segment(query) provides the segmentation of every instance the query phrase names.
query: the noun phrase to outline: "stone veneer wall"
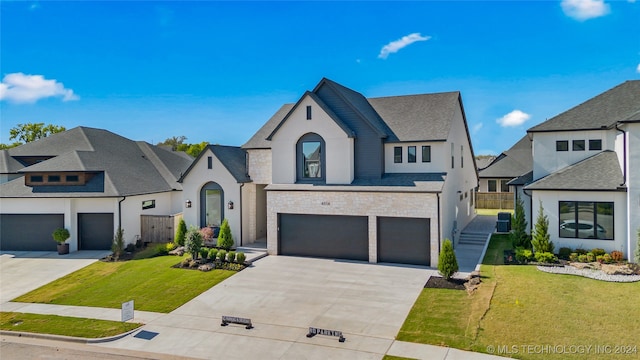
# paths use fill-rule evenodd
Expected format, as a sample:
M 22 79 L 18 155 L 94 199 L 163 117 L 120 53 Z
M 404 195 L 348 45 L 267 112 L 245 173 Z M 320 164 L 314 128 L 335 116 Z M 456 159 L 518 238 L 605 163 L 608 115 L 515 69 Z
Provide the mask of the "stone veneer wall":
M 249 166 L 249 174 L 254 184 L 272 184 L 272 158 L 270 149 L 252 149 L 248 150 Z
M 396 217 L 430 218 L 430 239 L 431 267 L 437 266 L 438 260 L 438 250 L 439 232 L 437 195 L 432 193 L 400 192 L 371 192 L 357 191 L 349 192 L 327 191 L 290 191 L 267 191 L 267 246 L 269 254 L 277 255 L 278 248 L 277 213 L 333 215 L 352 215 L 369 217 L 369 262 L 373 263 L 377 262 L 377 216 Z

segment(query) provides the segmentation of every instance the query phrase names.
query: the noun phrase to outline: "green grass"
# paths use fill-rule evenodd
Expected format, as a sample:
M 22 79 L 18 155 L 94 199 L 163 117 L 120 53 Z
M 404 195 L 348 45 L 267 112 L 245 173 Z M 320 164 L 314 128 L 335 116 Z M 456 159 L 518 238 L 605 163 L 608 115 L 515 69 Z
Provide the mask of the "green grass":
M 411 358 L 401 357 L 389 355 L 385 355 L 382 360 L 417 360 L 413 358 Z
M 0 329 L 9 331 L 41 333 L 88 338 L 100 338 L 113 336 L 124 333 L 137 328 L 142 324 L 79 318 L 50 315 L 31 314 L 8 312 L 0 312 Z
M 533 266 L 504 266 L 502 257 L 503 251 L 511 247 L 507 235 L 493 235 L 481 269 L 483 283 L 476 293 L 470 296 L 464 291 L 437 289 L 424 289 L 410 313 L 398 336 L 399 340 L 449 346 L 466 350 L 486 352 L 488 346 L 515 346 L 519 352 L 510 356 L 525 359 L 590 359 L 613 358 L 627 359 L 637 357 L 638 353 L 631 355 L 596 354 L 595 349 L 586 354 L 543 354 L 525 351 L 522 345 L 557 346 L 588 345 L 613 346 L 626 345 L 640 347 L 637 335 L 640 307 L 637 302 L 640 297 L 640 283 L 612 283 L 574 276 L 549 274 L 539 271 Z
M 216 270 L 205 272 L 194 270 L 178 269 L 170 267 L 181 261 L 182 257 L 162 256 L 152 258 L 119 262 L 97 262 L 91 265 L 15 299 L 14 301 L 25 302 L 113 308 L 120 308 L 123 302 L 134 300 L 135 310 L 167 313 L 177 308 L 203 292 L 234 274 L 235 272 L 224 270 Z

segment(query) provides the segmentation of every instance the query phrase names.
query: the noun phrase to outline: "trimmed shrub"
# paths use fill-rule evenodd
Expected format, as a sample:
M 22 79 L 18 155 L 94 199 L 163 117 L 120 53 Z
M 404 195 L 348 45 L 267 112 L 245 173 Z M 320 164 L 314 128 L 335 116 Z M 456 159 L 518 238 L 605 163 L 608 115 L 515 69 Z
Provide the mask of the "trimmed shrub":
M 218 260 L 223 261 L 226 259 L 227 252 L 225 251 L 227 250 L 222 249 L 221 251 L 220 249 L 217 255 L 218 256 Z
M 244 264 L 246 259 L 246 255 L 242 252 L 238 252 L 236 255 L 236 262 L 240 264 Z
M 579 255 L 583 255 L 589 252 L 588 250 L 580 248 L 576 249 L 575 252 Z
M 604 254 L 603 257 L 604 262 L 606 263 L 610 263 L 612 262 L 612 258 L 610 254 Z
M 640 264 L 640 229 L 639 227 L 637 234 L 637 241 L 636 248 L 634 254 L 634 261 L 638 264 Z
M 154 255 L 152 256 L 159 256 L 168 255 L 169 250 L 167 244 L 159 244 L 155 246 L 154 251 Z M 170 243 L 168 244 L 173 244 L 174 243 Z
M 235 262 L 236 258 L 236 253 L 233 251 L 229 251 L 227 255 L 227 261 L 230 262 Z
M 604 255 L 597 255 L 596 257 L 596 261 L 601 264 L 604 263 Z
M 557 262 L 557 258 L 553 253 L 549 252 L 537 252 L 536 251 L 535 256 L 536 261 L 544 263 L 553 263 Z
M 177 247 L 175 243 L 171 242 L 170 242 L 166 244 L 166 251 L 168 252 L 173 250 Z
M 196 260 L 202 246 L 203 242 L 202 236 L 197 227 L 191 226 L 185 235 L 185 248 L 187 252 L 191 254 L 192 259 Z
M 578 257 L 579 257 L 578 253 L 573 252 L 573 253 L 570 254 L 569 259 L 572 262 L 576 262 L 578 261 Z
M 537 219 L 533 233 L 532 242 L 533 248 L 535 252 L 553 252 L 554 248 L 553 242 L 549 240 L 550 236 L 548 232 L 549 224 L 548 218 L 544 213 L 544 209 L 540 201 L 540 205 Z
M 65 228 L 56 228 L 52 234 L 53 239 L 59 244 L 63 244 L 70 236 L 70 232 Z
M 587 255 L 585 254 L 581 254 L 579 255 L 578 256 L 578 262 L 585 263 L 587 262 Z
M 179 223 L 174 240 L 175 243 L 179 246 L 184 246 L 185 244 L 185 237 L 187 232 L 187 228 L 186 223 L 184 219 L 180 219 Z
M 227 250 L 231 249 L 234 244 L 234 241 L 232 236 L 230 227 L 228 223 L 227 219 L 224 219 L 220 227 L 217 243 L 217 247 Z
M 200 234 L 201 232 L 204 241 L 211 241 L 213 238 L 214 232 L 212 228 L 208 227 L 204 227 L 200 229 Z
M 587 262 L 594 262 L 596 260 L 596 256 L 591 252 L 590 252 L 586 254 L 587 260 Z
M 527 222 L 525 218 L 524 205 L 522 199 L 518 198 L 515 205 L 515 212 L 513 218 L 513 222 L 512 231 L 509 235 L 514 249 L 520 247 L 531 249 L 531 239 L 527 233 L 526 234 Z
M 517 261 L 521 263 L 526 263 L 534 259 L 534 256 L 532 251 L 531 250 L 520 247 L 516 249 L 515 256 Z
M 439 255 L 438 270 L 441 275 L 446 279 L 449 280 L 459 269 L 456 257 L 454 252 L 452 243 L 450 239 L 445 239 L 441 251 Z
M 599 248 L 593 248 L 590 252 L 594 254 L 596 256 L 600 256 L 605 254 L 607 252 L 603 249 Z
M 208 257 L 209 249 L 205 247 L 202 247 L 199 252 L 200 254 L 200 258 L 203 259 L 207 259 Z
M 572 251 L 570 248 L 566 247 L 561 247 L 558 252 L 558 256 L 559 258 L 564 260 L 568 260 L 572 252 Z
M 213 260 L 217 259 L 218 249 L 214 248 L 211 249 L 209 249 L 208 254 L 208 259 Z
M 622 261 L 624 257 L 623 253 L 620 251 L 615 250 L 611 252 L 611 257 L 613 261 L 618 262 Z

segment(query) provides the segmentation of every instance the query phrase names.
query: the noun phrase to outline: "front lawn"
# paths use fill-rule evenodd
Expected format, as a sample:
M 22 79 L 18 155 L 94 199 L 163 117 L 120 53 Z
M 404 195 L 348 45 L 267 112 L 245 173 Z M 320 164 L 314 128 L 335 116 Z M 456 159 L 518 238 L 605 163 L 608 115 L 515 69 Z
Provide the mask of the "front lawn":
M 398 340 L 440 345 L 525 359 L 588 359 L 617 358 L 626 359 L 638 357 L 640 344 L 637 333 L 640 316 L 640 283 L 611 283 L 574 276 L 550 274 L 539 271 L 534 266 L 502 265 L 503 250 L 511 248 L 507 235 L 493 235 L 481 270 L 482 284 L 475 294 L 470 296 L 464 291 L 437 289 L 424 289 L 397 336 Z M 617 350 L 629 351 L 633 354 L 619 355 L 612 354 Z
M 100 338 L 113 336 L 128 332 L 141 326 L 142 324 L 79 318 L 51 315 L 31 314 L 7 312 L 0 312 L 0 329 L 10 331 L 43 333 L 68 336 L 90 338 Z
M 215 270 L 208 272 L 171 268 L 183 258 L 174 256 L 162 256 L 152 258 L 119 262 L 98 262 L 66 276 L 13 300 L 13 301 L 113 308 L 120 308 L 123 302 L 134 300 L 135 310 L 167 313 L 172 311 L 235 273 L 227 270 Z

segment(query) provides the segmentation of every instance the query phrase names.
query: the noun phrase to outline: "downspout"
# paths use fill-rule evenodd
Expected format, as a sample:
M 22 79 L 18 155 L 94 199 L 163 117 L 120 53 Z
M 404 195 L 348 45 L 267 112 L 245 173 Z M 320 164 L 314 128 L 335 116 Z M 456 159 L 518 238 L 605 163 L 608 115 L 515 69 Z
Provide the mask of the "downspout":
M 245 184 L 246 183 L 241 183 L 240 188 L 240 234 L 240 246 L 243 246 L 243 210 L 242 191 Z
M 522 191 L 524 195 L 529 197 L 531 198 L 529 206 L 530 210 L 529 213 L 531 217 L 531 218 L 528 225 L 529 227 L 529 234 L 531 234 L 533 230 L 533 203 L 532 194 L 527 194 L 525 189 L 523 188 L 527 185 L 525 184 L 523 187 Z
M 440 197 L 440 193 L 436 193 L 437 197 L 437 204 L 438 224 L 438 255 L 440 254 L 441 250 L 441 244 L 442 238 L 441 234 L 442 230 L 441 225 L 441 207 L 440 203 L 441 201 Z
M 623 183 L 618 186 L 622 187 L 626 185 L 627 177 L 627 146 L 626 133 L 625 131 L 618 128 L 618 123 L 615 124 L 615 129 L 621 132 L 623 136 Z
M 126 196 L 122 196 L 124 197 L 118 202 L 118 229 L 122 229 L 122 221 L 121 208 L 121 204 L 126 198 Z

